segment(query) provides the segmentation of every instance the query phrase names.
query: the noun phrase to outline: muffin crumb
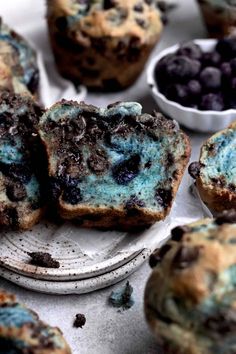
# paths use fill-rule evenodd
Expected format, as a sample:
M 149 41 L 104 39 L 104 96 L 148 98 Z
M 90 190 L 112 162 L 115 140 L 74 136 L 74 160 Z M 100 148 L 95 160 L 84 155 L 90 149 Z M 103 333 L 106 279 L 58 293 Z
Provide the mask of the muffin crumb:
M 52 258 L 51 254 L 42 252 L 31 252 L 27 254 L 31 257 L 30 264 L 41 267 L 52 268 L 58 268 L 60 267 L 60 263 L 54 259 Z

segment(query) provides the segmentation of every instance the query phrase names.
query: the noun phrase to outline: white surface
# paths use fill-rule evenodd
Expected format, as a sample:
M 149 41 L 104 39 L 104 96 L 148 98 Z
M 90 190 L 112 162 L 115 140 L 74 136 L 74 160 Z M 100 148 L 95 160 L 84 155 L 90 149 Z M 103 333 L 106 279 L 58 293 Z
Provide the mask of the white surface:
M 45 295 L 22 289 L 0 278 L 0 286 L 17 294 L 19 299 L 38 312 L 42 318 L 53 325 L 59 325 L 63 331 L 71 346 L 74 354 L 158 354 L 157 346 L 145 323 L 143 312 L 143 293 L 146 280 L 150 273 L 149 267 L 146 263 L 133 275 L 129 279 L 134 289 L 135 305 L 129 310 L 120 313 L 114 308 L 110 307 L 107 303 L 108 297 L 112 290 L 120 285 L 86 295 L 54 296 Z M 172 13 L 169 26 L 163 35 L 162 40 L 156 49 L 156 54 L 179 41 L 197 38 L 204 38 L 205 35 L 194 0 L 178 0 L 179 6 L 177 10 Z M 114 94 L 88 94 L 87 102 L 104 106 L 113 101 L 124 100 L 136 100 L 143 104 L 145 111 L 150 112 L 156 107 L 147 87 L 145 73 L 143 74 L 134 86 L 126 91 Z M 186 175 L 179 191 L 177 198 L 182 201 L 181 210 L 195 216 L 197 209 L 195 199 L 188 194 L 188 187 L 193 181 Z M 15 18 L 11 15 L 14 11 L 19 18 L 21 14 L 21 0 L 8 0 L 5 6 L 9 6 L 13 11 L 1 11 L 3 0 L 0 4 L 0 11 L 5 17 L 6 22 L 14 26 Z M 197 160 L 199 153 L 199 146 L 207 136 L 190 133 L 193 149 L 192 160 Z M 87 316 L 87 322 L 84 329 L 74 329 L 72 325 L 75 314 L 81 312 Z M 30 37 L 37 47 L 46 48 L 47 40 L 44 33 L 31 32 Z M 42 16 L 44 0 L 31 1 L 31 4 L 41 4 L 41 10 L 37 11 L 37 6 L 32 6 L 32 25 L 34 16 Z
M 168 100 L 159 90 L 155 78 L 155 69 L 156 65 L 160 60 L 163 57 L 169 54 L 174 53 L 179 49 L 179 45 L 177 44 L 164 50 L 160 53 L 153 57 L 148 66 L 147 71 L 147 80 L 150 90 L 160 109 L 164 113 L 168 116 L 174 119 L 178 120 L 179 123 L 188 128 L 196 131 L 205 132 L 215 132 L 224 129 L 230 125 L 235 119 L 236 115 L 236 109 L 229 109 L 222 112 L 210 111 L 201 111 L 193 108 L 185 107 L 173 101 Z M 195 43 L 199 45 L 203 52 L 211 52 L 216 44 L 216 40 L 212 39 L 203 39 L 201 40 L 195 40 Z

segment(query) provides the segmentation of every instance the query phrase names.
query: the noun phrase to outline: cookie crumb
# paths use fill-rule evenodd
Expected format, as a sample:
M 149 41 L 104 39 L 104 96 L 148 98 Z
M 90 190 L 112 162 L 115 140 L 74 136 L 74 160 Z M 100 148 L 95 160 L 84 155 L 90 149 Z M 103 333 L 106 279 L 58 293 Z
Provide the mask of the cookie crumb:
M 125 310 L 131 308 L 134 304 L 134 300 L 132 296 L 133 291 L 133 287 L 130 284 L 128 280 L 126 284 L 126 285 L 120 289 L 119 289 L 116 291 L 112 291 L 112 292 L 109 298 L 109 302 L 115 307 L 119 308 L 122 307 L 124 311 Z
M 73 324 L 73 327 L 78 328 L 83 328 L 83 326 L 84 326 L 86 322 L 86 318 L 84 314 L 76 314 L 76 316 L 74 317 L 76 317 Z
M 30 264 L 41 267 L 52 268 L 58 268 L 60 267 L 60 263 L 52 258 L 51 254 L 42 252 L 31 252 L 27 254 L 31 257 L 31 259 Z

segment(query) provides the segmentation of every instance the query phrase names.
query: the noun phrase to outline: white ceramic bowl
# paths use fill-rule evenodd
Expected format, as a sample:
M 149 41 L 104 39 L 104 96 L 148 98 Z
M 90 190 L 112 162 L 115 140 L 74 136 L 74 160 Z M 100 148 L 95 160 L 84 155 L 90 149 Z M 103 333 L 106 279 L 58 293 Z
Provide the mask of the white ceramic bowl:
M 213 111 L 201 111 L 197 109 L 185 107 L 173 101 L 168 100 L 159 90 L 157 84 L 155 80 L 155 68 L 158 61 L 163 57 L 168 54 L 176 52 L 180 45 L 175 45 L 164 50 L 159 54 L 152 58 L 147 69 L 147 81 L 150 88 L 153 96 L 157 103 L 160 110 L 166 115 L 176 120 L 181 124 L 186 127 L 196 131 L 205 132 L 212 132 L 216 131 L 221 130 L 229 126 L 230 123 L 236 120 L 236 109 L 229 109 L 221 112 Z M 200 46 L 204 52 L 208 52 L 212 50 L 216 43 L 216 39 L 202 39 L 193 41 Z

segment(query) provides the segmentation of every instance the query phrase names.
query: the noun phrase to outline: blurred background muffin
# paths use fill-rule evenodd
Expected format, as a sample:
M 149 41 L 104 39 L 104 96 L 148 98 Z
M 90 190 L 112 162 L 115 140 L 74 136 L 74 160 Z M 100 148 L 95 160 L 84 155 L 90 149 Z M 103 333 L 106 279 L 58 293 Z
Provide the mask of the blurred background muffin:
M 155 0 L 98 0 L 94 1 L 56 0 L 47 0 L 48 9 L 47 16 L 50 37 L 56 63 L 61 74 L 75 83 L 82 83 L 91 88 L 111 91 L 124 88 L 132 84 L 141 73 L 151 51 L 159 39 L 162 29 L 162 23 L 159 2 Z
M 0 91 L 6 90 L 21 94 L 33 95 L 37 94 L 39 79 L 39 73 L 35 51 L 31 48 L 27 41 L 17 33 L 6 25 L 0 18 Z
M 202 14 L 210 36 L 215 37 L 222 37 L 236 32 L 236 0 L 197 0 L 201 10 Z

